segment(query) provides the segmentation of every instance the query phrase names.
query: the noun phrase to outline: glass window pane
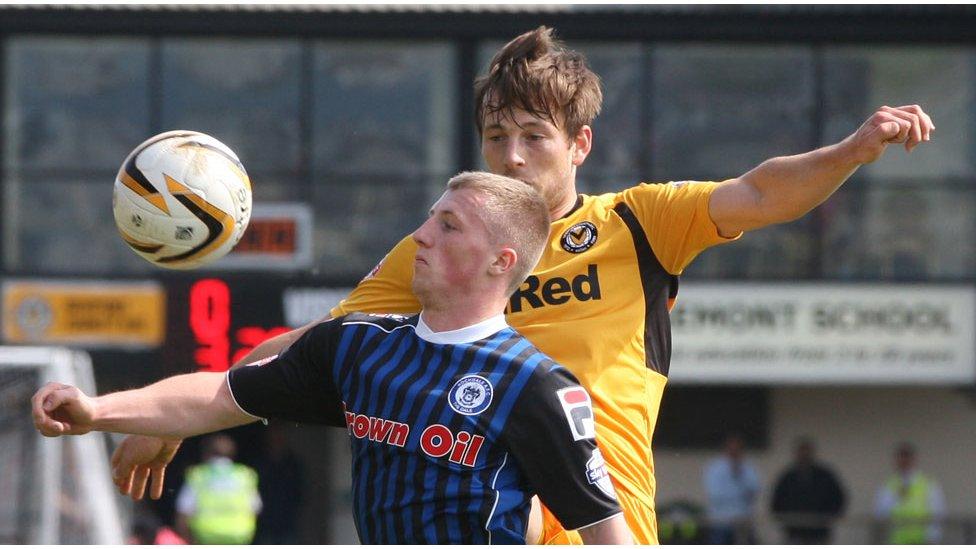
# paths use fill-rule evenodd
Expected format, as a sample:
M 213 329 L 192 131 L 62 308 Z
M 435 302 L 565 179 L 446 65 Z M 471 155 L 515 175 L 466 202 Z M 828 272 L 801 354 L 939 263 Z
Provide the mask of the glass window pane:
M 805 152 L 813 147 L 814 77 L 812 52 L 807 48 L 713 45 L 657 46 L 652 57 L 652 171 L 656 180 L 712 179 L 722 180 L 743 174 L 769 157 Z M 814 253 L 818 244 L 812 218 L 808 217 L 799 221 L 747 233 L 739 241 L 706 251 L 686 270 L 689 276 L 720 278 L 773 277 L 803 277 L 817 275 Z
M 7 43 L 7 92 L 5 165 L 8 169 L 81 170 L 115 170 L 132 148 L 148 136 L 150 120 L 148 85 L 149 41 L 132 39 L 54 38 L 12 38 Z
M 456 107 L 454 95 L 455 58 L 453 49 L 447 45 L 398 43 L 327 43 L 317 45 L 315 51 L 314 102 L 314 169 L 317 182 L 322 174 L 392 174 L 416 176 L 432 173 L 446 173 L 453 169 L 456 144 L 454 126 Z
M 814 214 L 810 215 L 788 224 L 772 226 L 746 233 L 737 241 L 710 248 L 697 257 L 685 272 L 688 277 L 709 278 L 805 278 L 820 275 L 816 261 L 817 244 Z
M 112 210 L 112 175 L 101 178 L 54 179 L 50 178 L 8 179 L 4 195 L 7 218 L 5 222 L 5 264 L 8 269 L 45 273 L 82 273 L 103 274 L 148 272 L 157 268 L 139 257 L 123 243 L 115 226 Z
M 319 181 L 313 188 L 312 203 L 315 215 L 313 236 L 316 274 L 352 280 L 358 280 L 367 274 L 397 242 L 417 228 L 426 218 L 434 193 L 439 194 L 447 180 L 447 175 L 424 179 L 401 177 L 371 177 L 364 175 L 350 175 Z
M 921 280 L 931 278 L 955 279 L 972 276 L 976 271 L 976 242 L 972 212 L 976 210 L 976 190 L 959 186 L 937 186 L 928 181 L 871 185 L 859 178 L 850 182 L 821 207 L 824 218 L 824 272 L 827 277 L 896 280 Z
M 655 180 L 724 179 L 739 176 L 771 156 L 801 153 L 813 148 L 814 75 L 812 54 L 809 48 L 726 45 L 683 45 L 655 47 L 652 66 L 653 134 L 652 161 Z
M 825 139 L 828 144 L 843 139 L 857 128 L 881 105 L 896 106 L 918 103 L 930 114 L 937 128 L 932 141 L 908 155 L 902 151 L 888 151 L 883 161 L 862 168 L 861 172 L 872 180 L 884 180 L 901 177 L 971 177 L 976 174 L 976 139 L 974 135 L 972 111 L 976 101 L 976 58 L 970 49 L 923 47 L 913 46 L 909 48 L 848 47 L 825 50 L 824 78 L 825 104 Z
M 299 170 L 301 166 L 300 98 L 301 94 L 301 45 L 296 41 L 256 40 L 168 39 L 162 45 L 162 129 L 186 129 L 204 132 L 222 141 L 235 151 L 249 171 L 272 170 Z
M 372 43 L 343 43 L 323 42 L 316 45 L 314 65 L 314 140 L 312 201 L 315 209 L 315 256 L 322 274 L 357 280 L 370 270 L 396 242 L 420 225 L 432 203 L 456 168 L 456 146 L 455 55 L 452 47 L 440 44 Z
M 604 44 L 583 43 L 568 45 L 584 53 L 593 71 L 601 78 L 604 102 L 601 113 L 593 123 L 593 148 L 583 166 L 578 171 L 578 191 L 593 194 L 617 191 L 636 184 L 641 180 L 640 161 L 642 154 L 642 126 L 640 103 L 642 97 L 641 50 L 637 44 Z

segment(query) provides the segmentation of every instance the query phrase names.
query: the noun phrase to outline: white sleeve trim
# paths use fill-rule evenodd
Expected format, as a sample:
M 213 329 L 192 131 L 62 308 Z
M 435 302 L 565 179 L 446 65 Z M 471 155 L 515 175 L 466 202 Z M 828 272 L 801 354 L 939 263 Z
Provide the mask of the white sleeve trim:
M 229 379 L 230 370 L 229 369 L 225 375 L 225 382 L 235 405 L 245 414 L 260 421 L 265 425 L 269 424 L 268 423 L 268 419 L 252 414 L 241 406 L 235 396 L 231 385 Z
M 609 516 L 589 524 L 577 527 L 575 530 L 578 530 L 590 527 L 601 523 L 611 519 L 615 517 L 623 515 L 623 511 L 621 511 Z

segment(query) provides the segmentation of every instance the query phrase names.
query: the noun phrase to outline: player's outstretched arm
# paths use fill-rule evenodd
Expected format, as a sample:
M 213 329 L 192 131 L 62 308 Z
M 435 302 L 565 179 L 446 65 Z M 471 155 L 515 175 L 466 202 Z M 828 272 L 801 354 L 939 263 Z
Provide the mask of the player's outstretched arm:
M 589 545 L 632 545 L 634 542 L 631 533 L 624 517 L 621 513 L 594 525 L 583 528 L 579 528 L 578 532 L 584 544 Z
M 122 495 L 128 495 L 134 500 L 138 501 L 144 497 L 147 485 L 151 479 L 150 494 L 151 499 L 159 499 L 162 495 L 166 468 L 177 452 L 181 443 L 181 439 L 166 439 L 142 435 L 128 435 L 113 452 L 111 459 L 113 481 Z M 234 368 L 275 355 L 295 341 L 311 327 L 322 321 L 317 321 L 277 336 L 262 342 L 231 367 Z
M 169 439 L 186 437 L 245 424 L 256 420 L 237 406 L 227 386 L 224 373 L 195 373 L 171 377 L 141 389 L 119 392 L 97 397 L 89 397 L 76 387 L 55 383 L 49 383 L 36 392 L 32 400 L 32 412 L 36 429 L 46 436 L 77 435 L 94 430 L 149 435 Z
M 824 201 L 844 183 L 861 165 L 873 162 L 883 154 L 889 144 L 902 144 L 909 153 L 922 142 L 929 141 L 935 128 L 930 117 L 917 105 L 894 107 L 883 106 L 869 118 L 852 134 L 838 143 L 803 154 L 770 159 L 740 177 L 726 181 L 713 191 L 709 204 L 710 216 L 723 236 L 732 237 L 744 231 L 797 219 Z

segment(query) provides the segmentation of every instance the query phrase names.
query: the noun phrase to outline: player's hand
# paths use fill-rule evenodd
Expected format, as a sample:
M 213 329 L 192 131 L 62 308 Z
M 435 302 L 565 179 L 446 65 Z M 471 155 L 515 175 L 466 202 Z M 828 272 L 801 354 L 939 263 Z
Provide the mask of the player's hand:
M 144 497 L 148 481 L 151 479 L 150 494 L 151 499 L 159 499 L 163 491 L 166 467 L 170 463 L 181 444 L 182 440 L 167 440 L 155 437 L 136 435 L 128 435 L 112 454 L 111 461 L 113 481 L 122 495 L 128 495 L 133 501 L 139 501 Z
M 882 155 L 889 144 L 904 144 L 906 151 L 910 152 L 919 144 L 930 139 L 935 127 L 930 117 L 917 105 L 894 107 L 883 106 L 862 124 L 860 128 L 847 139 L 859 164 L 865 164 L 875 161 Z
M 53 437 L 64 435 L 79 435 L 87 433 L 92 430 L 96 408 L 94 400 L 86 395 L 77 387 L 53 382 L 45 385 L 37 391 L 31 400 L 33 421 L 36 429 L 44 436 Z

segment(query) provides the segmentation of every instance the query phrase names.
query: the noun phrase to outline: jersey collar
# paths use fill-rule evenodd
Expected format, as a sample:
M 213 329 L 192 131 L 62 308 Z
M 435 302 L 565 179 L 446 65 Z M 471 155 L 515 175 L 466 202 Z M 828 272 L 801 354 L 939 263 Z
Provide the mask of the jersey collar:
M 435 332 L 423 321 L 423 313 L 420 313 L 415 331 L 417 336 L 426 341 L 437 344 L 461 344 L 474 342 L 488 337 L 508 327 L 503 314 L 496 315 L 476 324 L 455 330 Z
M 578 194 L 577 199 L 572 208 L 562 216 L 558 219 L 566 219 L 582 207 L 584 198 L 583 194 Z

